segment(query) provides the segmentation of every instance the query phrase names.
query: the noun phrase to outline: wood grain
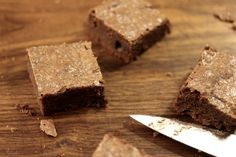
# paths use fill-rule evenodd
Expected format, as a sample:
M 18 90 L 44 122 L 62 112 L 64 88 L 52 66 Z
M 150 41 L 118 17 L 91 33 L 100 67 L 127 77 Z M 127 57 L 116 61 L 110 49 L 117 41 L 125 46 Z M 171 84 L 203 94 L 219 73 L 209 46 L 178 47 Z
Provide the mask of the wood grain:
M 236 0 L 207 0 L 203 1 L 195 0 L 150 0 L 154 5 L 159 7 L 169 18 L 172 24 L 172 32 L 169 36 L 146 52 L 136 61 L 128 65 L 122 65 L 113 61 L 98 51 L 99 58 L 106 83 L 106 96 L 110 105 L 105 109 L 84 108 L 73 112 L 59 114 L 53 117 L 59 135 L 56 139 L 48 137 L 39 130 L 39 119 L 44 118 L 39 116 L 31 117 L 20 112 L 16 109 L 15 104 L 29 104 L 38 111 L 38 107 L 31 83 L 29 79 L 26 66 L 25 49 L 30 46 L 87 40 L 85 23 L 88 10 L 102 1 L 98 0 L 39 0 L 35 1 L 29 0 L 0 0 L 0 114 L 0 156 L 50 157 L 63 156 L 91 156 L 104 134 L 110 132 L 121 138 L 125 139 L 134 145 L 150 154 L 158 157 L 197 156 L 208 156 L 195 150 L 161 135 L 153 138 L 152 131 L 128 118 L 128 114 L 148 114 L 175 117 L 176 115 L 172 107 L 178 90 L 184 79 L 195 65 L 204 46 L 208 44 L 219 50 L 236 52 L 236 33 L 231 30 L 229 25 L 216 20 L 212 15 L 213 10 L 236 5 Z M 171 77 L 166 74 L 169 72 L 174 73 Z

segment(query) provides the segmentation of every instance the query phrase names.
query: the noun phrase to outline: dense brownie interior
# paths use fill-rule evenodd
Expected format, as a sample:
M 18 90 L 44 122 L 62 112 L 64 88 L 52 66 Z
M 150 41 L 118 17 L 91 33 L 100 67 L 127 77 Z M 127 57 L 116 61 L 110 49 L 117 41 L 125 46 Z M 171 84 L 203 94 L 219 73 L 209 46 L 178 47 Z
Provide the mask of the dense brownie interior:
M 185 115 L 189 115 L 198 122 L 199 122 L 204 125 L 219 129 L 220 130 L 233 131 L 236 127 L 236 123 L 235 119 L 225 114 L 219 110 L 207 100 L 208 99 L 203 97 L 205 96 L 201 96 L 200 92 L 196 91 L 197 90 L 192 91 L 188 88 L 183 88 L 185 89 L 182 89 L 176 103 L 176 108 L 179 114 Z
M 104 107 L 106 103 L 106 101 L 103 94 L 104 92 L 104 88 L 102 87 L 88 87 L 84 88 L 66 89 L 58 93 L 51 95 L 44 95 L 41 99 L 42 104 L 44 104 L 42 110 L 45 115 L 49 115 L 58 112 L 71 110 L 76 109 L 82 107 Z

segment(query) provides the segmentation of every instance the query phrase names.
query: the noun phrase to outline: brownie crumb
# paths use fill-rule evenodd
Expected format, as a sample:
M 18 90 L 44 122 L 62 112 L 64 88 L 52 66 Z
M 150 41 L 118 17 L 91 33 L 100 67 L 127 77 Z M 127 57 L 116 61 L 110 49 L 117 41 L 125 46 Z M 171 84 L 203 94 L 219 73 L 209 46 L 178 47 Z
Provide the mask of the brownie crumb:
M 230 131 L 219 130 L 215 130 L 217 129 L 210 128 L 206 126 L 203 126 L 203 130 L 204 129 L 211 132 L 212 134 L 220 138 L 226 138 L 230 135 L 234 133 L 233 131 L 229 132 Z
M 236 19 L 236 15 L 234 11 L 232 11 L 236 9 L 229 9 L 231 10 L 227 9 L 222 10 L 224 11 L 219 11 L 213 14 L 215 18 L 216 18 L 221 21 L 224 22 L 232 24 L 232 30 L 236 31 L 236 24 L 235 26 Z
M 223 22 L 232 23 L 234 23 L 235 20 L 233 16 L 233 15 L 234 14 L 229 11 L 219 11 L 221 12 L 217 12 L 213 13 L 213 16 L 219 20 Z
M 18 110 L 22 113 L 24 113 L 31 116 L 36 116 L 37 114 L 38 113 L 34 110 L 36 109 L 30 108 L 28 104 L 17 104 L 16 106 L 17 110 Z
M 57 137 L 57 133 L 54 123 L 52 119 L 47 119 L 49 120 L 41 120 L 40 123 L 40 128 L 43 132 L 49 136 L 56 137 Z
M 173 77 L 173 73 L 171 72 L 167 72 L 166 75 L 168 77 Z
M 213 130 L 210 132 L 220 138 L 225 138 L 229 136 L 231 134 L 229 132 L 225 132 L 218 130 Z
M 157 137 L 159 134 L 159 132 L 154 132 L 153 135 L 153 137 Z

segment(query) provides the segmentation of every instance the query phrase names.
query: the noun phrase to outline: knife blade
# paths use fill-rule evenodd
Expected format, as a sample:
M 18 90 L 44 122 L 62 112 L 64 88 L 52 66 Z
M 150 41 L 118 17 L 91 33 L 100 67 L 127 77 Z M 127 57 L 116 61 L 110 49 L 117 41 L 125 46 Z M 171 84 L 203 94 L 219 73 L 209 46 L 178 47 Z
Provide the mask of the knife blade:
M 175 119 L 166 118 L 162 117 L 155 116 L 141 115 L 130 115 L 130 117 L 144 125 L 166 136 L 182 143 L 189 146 L 197 149 L 214 156 L 221 157 L 235 157 L 236 155 L 236 135 L 232 134 L 225 138 L 221 138 L 214 135 L 211 131 L 203 129 L 202 127 L 197 125 L 179 121 Z

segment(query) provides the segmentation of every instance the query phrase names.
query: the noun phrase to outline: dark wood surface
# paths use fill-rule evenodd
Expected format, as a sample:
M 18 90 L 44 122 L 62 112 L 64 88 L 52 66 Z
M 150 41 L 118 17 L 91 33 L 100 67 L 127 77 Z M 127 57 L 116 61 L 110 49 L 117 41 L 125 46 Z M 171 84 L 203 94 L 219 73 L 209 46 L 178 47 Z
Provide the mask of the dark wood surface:
M 105 109 L 86 108 L 71 112 L 59 114 L 53 117 L 58 133 L 58 138 L 50 138 L 39 130 L 39 120 L 45 118 L 40 116 L 29 116 L 18 111 L 14 105 L 19 104 L 28 104 L 38 111 L 39 109 L 31 83 L 27 73 L 25 51 L 27 47 L 38 45 L 71 42 L 87 39 L 85 24 L 88 10 L 101 2 L 93 0 L 0 0 L 0 156 L 25 156 L 29 157 L 54 156 L 91 156 L 99 142 L 106 133 L 113 133 L 117 136 L 127 140 L 135 146 L 154 156 L 161 157 L 173 157 L 182 156 L 187 157 L 207 155 L 161 135 L 153 138 L 153 131 L 130 119 L 127 115 L 134 114 L 147 114 L 173 117 L 177 116 L 173 110 L 173 104 L 180 86 L 187 75 L 195 65 L 204 46 L 208 44 L 219 50 L 236 52 L 236 33 L 230 29 L 231 25 L 216 20 L 212 15 L 212 11 L 226 7 L 236 5 L 236 0 L 167 0 L 151 1 L 154 5 L 159 7 L 169 18 L 172 24 L 172 32 L 169 36 L 146 52 L 136 61 L 128 65 L 117 64 L 107 57 L 98 52 L 101 65 L 106 83 L 106 96 L 110 105 Z M 171 72 L 173 76 L 166 74 Z

